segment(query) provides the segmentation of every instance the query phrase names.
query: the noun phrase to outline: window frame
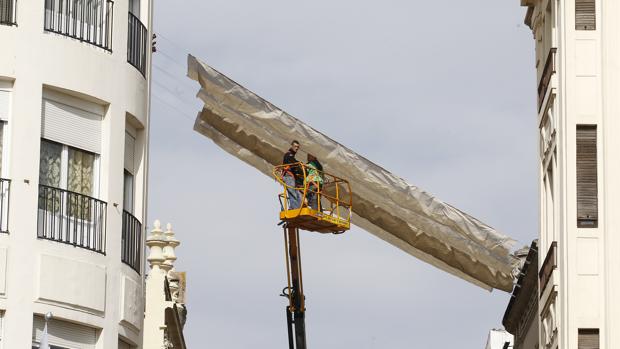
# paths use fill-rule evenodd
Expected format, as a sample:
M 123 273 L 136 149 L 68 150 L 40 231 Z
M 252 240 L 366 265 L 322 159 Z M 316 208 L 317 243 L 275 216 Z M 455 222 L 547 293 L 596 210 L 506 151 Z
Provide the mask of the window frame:
M 60 181 L 58 189 L 68 191 L 69 157 L 69 149 L 71 149 L 94 155 L 93 170 L 93 192 L 89 194 L 77 193 L 98 199 L 99 199 L 100 189 L 100 159 L 101 155 L 96 153 L 75 147 L 55 141 L 45 138 L 41 138 L 41 148 L 44 141 L 45 142 L 56 144 L 62 147 L 61 153 L 60 176 Z M 39 155 L 39 161 L 41 161 L 41 155 Z M 39 182 L 41 181 L 40 174 L 39 175 Z

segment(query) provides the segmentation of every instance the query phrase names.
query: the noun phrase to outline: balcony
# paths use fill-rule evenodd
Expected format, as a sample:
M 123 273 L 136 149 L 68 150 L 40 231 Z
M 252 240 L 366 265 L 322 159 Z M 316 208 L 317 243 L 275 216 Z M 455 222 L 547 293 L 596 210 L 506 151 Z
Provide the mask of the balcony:
M 142 234 L 142 226 L 138 219 L 128 212 L 123 209 L 122 218 L 122 234 L 121 257 L 123 263 L 127 265 L 140 274 L 141 262 Z
M 78 193 L 43 185 L 39 185 L 37 237 L 66 244 L 100 253 L 105 254 L 106 236 L 107 202 Z
M 127 61 L 139 71 L 144 77 L 146 72 L 146 67 L 148 31 L 141 21 L 136 16 L 131 13 L 128 13 L 128 38 Z
M 0 178 L 0 233 L 9 233 L 8 227 L 9 209 L 10 180 L 8 179 Z
M 45 8 L 44 27 L 45 31 L 56 33 L 62 35 L 111 51 L 112 45 L 113 1 L 109 0 L 45 0 Z
M 17 25 L 16 20 L 16 0 L 0 0 L 0 24 L 5 25 Z
M 538 86 L 538 109 L 540 110 L 550 83 L 552 75 L 556 73 L 555 57 L 557 49 L 552 47 L 549 51 L 543 70 L 541 76 Z
M 542 296 L 554 270 L 557 268 L 557 243 L 555 240 L 551 245 L 543 263 L 540 269 L 539 274 L 540 295 Z

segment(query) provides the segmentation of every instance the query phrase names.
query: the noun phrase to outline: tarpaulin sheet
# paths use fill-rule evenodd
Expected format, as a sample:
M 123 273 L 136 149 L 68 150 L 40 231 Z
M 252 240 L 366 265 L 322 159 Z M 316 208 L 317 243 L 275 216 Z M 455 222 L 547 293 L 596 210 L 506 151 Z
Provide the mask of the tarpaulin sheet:
M 488 290 L 495 288 L 510 292 L 512 288 L 517 261 L 510 252 L 514 241 L 473 217 L 457 209 L 386 170 L 258 96 L 189 54 L 188 59 L 188 76 L 199 83 L 201 88 L 197 95 L 205 104 L 196 118 L 194 129 L 212 140 L 224 150 L 257 169 L 268 176 L 272 176 L 273 166 L 281 164 L 284 152 L 288 150 L 292 139 L 300 140 L 302 149 L 320 159 L 326 172 L 348 180 L 353 190 L 353 214 L 352 223 L 410 254 L 434 266 Z

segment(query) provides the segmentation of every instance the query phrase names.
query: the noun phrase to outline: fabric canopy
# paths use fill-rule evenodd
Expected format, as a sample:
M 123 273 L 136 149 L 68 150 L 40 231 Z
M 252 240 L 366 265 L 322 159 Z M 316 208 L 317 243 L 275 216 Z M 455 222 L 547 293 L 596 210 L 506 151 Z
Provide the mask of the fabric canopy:
M 281 164 L 283 153 L 287 150 L 292 139 L 300 140 L 302 149 L 320 158 L 326 172 L 346 179 L 350 182 L 353 193 L 353 214 L 352 223 L 410 254 L 434 266 L 488 290 L 495 288 L 511 292 L 518 263 L 510 251 L 514 241 L 473 217 L 455 208 L 393 174 L 263 99 L 189 54 L 188 59 L 188 76 L 199 83 L 201 88 L 197 95 L 205 104 L 196 118 L 194 129 L 212 140 L 224 150 L 257 169 L 266 175 L 271 176 L 273 166 Z

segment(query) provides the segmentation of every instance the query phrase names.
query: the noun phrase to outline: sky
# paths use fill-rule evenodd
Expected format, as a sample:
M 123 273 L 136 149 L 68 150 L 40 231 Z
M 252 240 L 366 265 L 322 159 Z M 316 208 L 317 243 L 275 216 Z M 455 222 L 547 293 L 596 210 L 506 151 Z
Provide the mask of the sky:
M 186 77 L 186 54 L 190 53 L 284 110 L 401 177 L 519 241 L 515 247 L 527 246 L 538 234 L 536 88 L 532 33 L 523 23 L 525 12 L 517 0 L 372 1 L 356 0 L 298 2 L 278 0 L 155 1 L 154 25 L 158 37 L 153 66 L 148 229 L 156 218 L 171 223 L 182 245 L 177 248 L 176 270 L 186 271 L 188 318 L 184 333 L 189 348 L 284 348 L 288 347 L 285 316 L 286 299 L 278 296 L 286 283 L 283 234 L 278 224 L 278 187 L 275 182 L 228 154 L 191 128 L 202 103 L 195 98 L 199 85 Z M 309 349 L 484 348 L 489 329 L 500 327 L 510 294 L 500 291 L 488 292 L 418 260 L 355 226 L 345 234 L 331 236 L 301 231 L 301 248 L 307 309 L 306 322 Z

